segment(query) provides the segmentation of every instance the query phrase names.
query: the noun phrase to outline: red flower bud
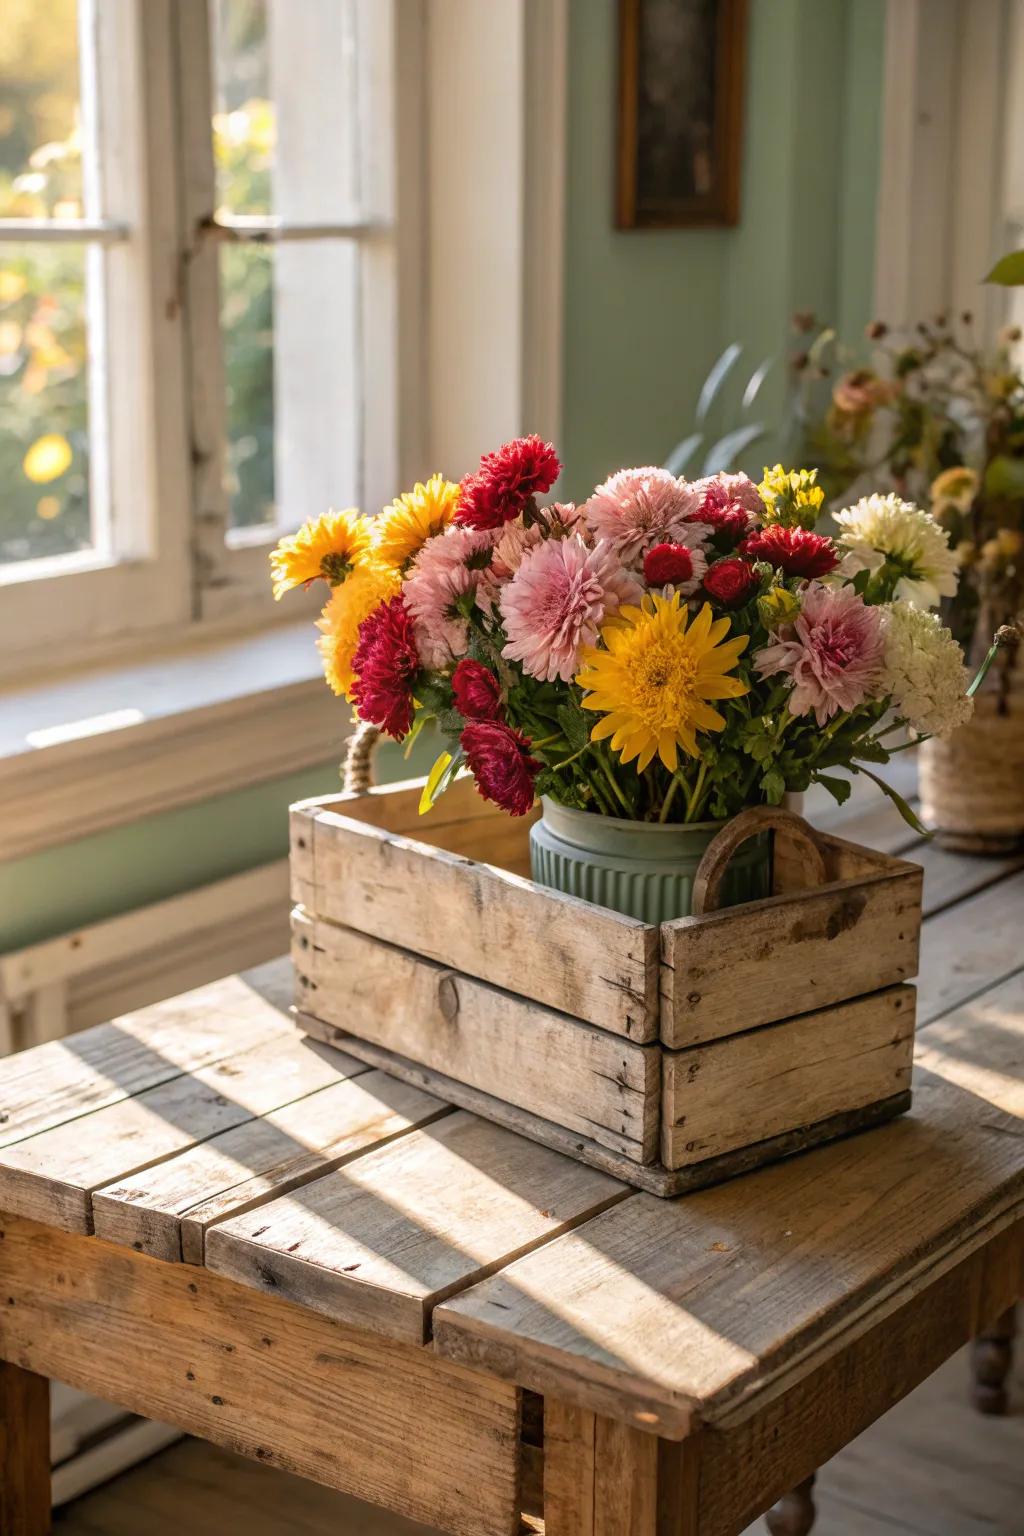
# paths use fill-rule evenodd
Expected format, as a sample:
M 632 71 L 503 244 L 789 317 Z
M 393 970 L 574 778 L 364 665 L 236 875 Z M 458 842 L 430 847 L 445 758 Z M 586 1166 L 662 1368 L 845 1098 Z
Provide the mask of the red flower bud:
M 760 584 L 758 576 L 745 559 L 733 557 L 718 562 L 709 569 L 703 579 L 703 587 L 708 596 L 725 608 L 740 609 L 754 595 Z
M 456 707 L 466 720 L 500 720 L 503 712 L 500 686 L 496 677 L 487 667 L 478 661 L 469 658 L 459 661 L 452 678 L 452 684 Z
M 644 576 L 648 586 L 657 587 L 688 582 L 693 576 L 693 563 L 691 551 L 684 545 L 664 541 L 652 547 L 645 555 L 643 565 Z

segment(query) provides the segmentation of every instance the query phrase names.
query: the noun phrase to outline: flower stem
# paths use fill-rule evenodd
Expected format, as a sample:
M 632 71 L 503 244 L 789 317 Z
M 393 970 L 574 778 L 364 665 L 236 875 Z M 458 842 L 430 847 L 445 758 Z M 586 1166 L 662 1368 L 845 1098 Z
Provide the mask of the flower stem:
M 685 819 L 687 823 L 696 819 L 696 813 L 699 807 L 703 791 L 707 768 L 707 763 L 702 760 L 692 793 L 688 795 L 687 809 Z
M 673 776 L 663 801 L 658 818 L 659 824 L 664 824 L 667 820 L 669 810 L 676 793 L 682 782 L 680 773 L 678 770 Z

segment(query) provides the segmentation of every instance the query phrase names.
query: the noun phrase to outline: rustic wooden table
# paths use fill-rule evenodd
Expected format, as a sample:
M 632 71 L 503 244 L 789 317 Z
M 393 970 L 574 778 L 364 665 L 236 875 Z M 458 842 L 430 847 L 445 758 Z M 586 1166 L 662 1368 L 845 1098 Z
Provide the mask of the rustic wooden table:
M 291 978 L 279 964 L 0 1062 L 0 1528 L 2 1533 L 35 1536 L 49 1529 L 47 1379 L 53 1376 L 233 1449 L 465 1536 L 506 1536 L 524 1523 L 555 1536 L 722 1536 L 739 1531 L 1003 1312 L 1024 1292 L 1024 982 L 1022 861 L 975 862 L 920 845 L 884 811 L 854 815 L 839 829 L 924 862 L 926 903 L 914 1110 L 903 1120 L 673 1202 L 653 1198 L 297 1035 L 286 1017 Z M 778 1529 L 807 1530 L 805 1491 L 776 1515 Z M 997 1352 L 984 1355 L 989 1382 L 1000 1370 Z

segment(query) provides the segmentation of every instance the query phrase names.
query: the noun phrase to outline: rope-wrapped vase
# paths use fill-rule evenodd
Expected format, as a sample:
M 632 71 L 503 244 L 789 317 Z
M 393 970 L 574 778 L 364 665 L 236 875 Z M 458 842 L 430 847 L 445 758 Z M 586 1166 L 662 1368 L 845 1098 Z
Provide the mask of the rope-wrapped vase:
M 922 819 L 942 846 L 963 852 L 1004 853 L 1024 846 L 1024 657 L 1019 643 L 1012 643 L 1001 653 L 975 699 L 974 717 L 947 740 L 932 739 L 923 744 L 920 751 L 920 790 Z

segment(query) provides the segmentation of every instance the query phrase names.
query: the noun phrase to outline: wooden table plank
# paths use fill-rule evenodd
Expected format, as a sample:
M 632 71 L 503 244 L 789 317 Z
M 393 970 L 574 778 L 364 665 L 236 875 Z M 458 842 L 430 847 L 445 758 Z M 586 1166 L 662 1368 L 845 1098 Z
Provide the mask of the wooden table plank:
M 290 1471 L 462 1536 L 511 1536 L 518 1526 L 519 1395 L 513 1386 L 449 1365 L 423 1350 L 366 1335 L 203 1270 L 160 1262 L 92 1237 L 63 1233 L 17 1218 L 0 1220 L 4 1302 L 0 1309 L 0 1356 L 17 1360 L 42 1377 L 50 1375 L 269 1465 Z
M 273 1037 L 283 1035 L 291 1029 L 280 984 L 290 977 L 290 968 L 281 961 L 259 971 L 228 978 L 90 1030 L 0 1060 L 0 1147 L 8 1146 L 149 1089 Z
M 1024 870 L 949 907 L 930 919 L 923 925 L 918 990 L 918 1029 L 1013 973 L 1024 961 L 1021 935 L 1024 928 Z
M 78 1120 L 52 1128 L 0 1152 L 0 1208 L 66 1230 L 87 1233 L 92 1230 L 92 1191 L 127 1177 L 209 1138 L 331 1084 L 367 1071 L 363 1063 L 290 1030 L 209 1066 L 182 1075 L 145 1092 L 95 1111 L 84 1125 Z
M 439 1307 L 434 1316 L 435 1346 L 441 1353 L 614 1416 L 632 1413 L 636 1422 L 673 1437 L 687 1432 L 698 1418 L 715 1420 L 747 1393 L 798 1369 L 829 1333 L 871 1316 L 891 1291 L 908 1288 L 952 1253 L 962 1255 L 976 1236 L 1024 1205 L 1024 976 L 1023 972 L 928 1031 L 921 1057 L 914 1112 L 897 1123 L 669 1204 L 644 1194 L 613 1208 Z
M 266 1288 L 325 1314 L 388 1336 L 421 1343 L 426 1337 L 434 1304 L 631 1193 L 613 1178 L 460 1111 L 258 1209 L 212 1228 L 206 1238 L 206 1267 L 245 1283 Z
M 218 1135 L 177 1156 L 93 1193 L 93 1218 L 96 1235 L 165 1260 L 203 1264 L 206 1231 L 215 1223 L 251 1210 L 310 1181 L 368 1149 L 452 1112 L 445 1102 L 377 1071 L 366 1070 L 363 1075 L 322 1089 L 294 1103 Z

